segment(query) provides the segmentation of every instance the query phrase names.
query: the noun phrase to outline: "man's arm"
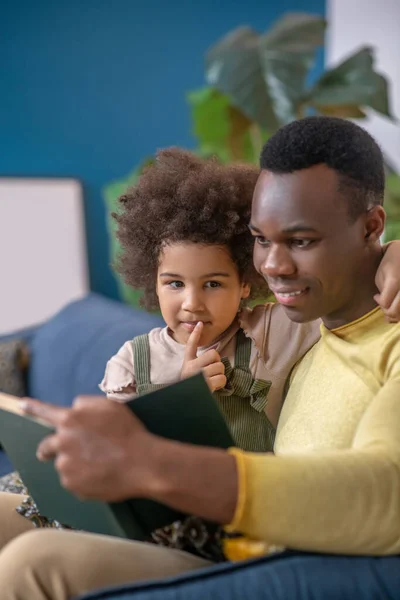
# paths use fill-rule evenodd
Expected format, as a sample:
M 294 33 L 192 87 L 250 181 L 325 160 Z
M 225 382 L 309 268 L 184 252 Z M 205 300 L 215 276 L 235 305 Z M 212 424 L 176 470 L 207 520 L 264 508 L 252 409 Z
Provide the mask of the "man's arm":
M 247 453 L 237 449 L 229 451 L 236 457 L 237 488 L 233 487 L 234 472 L 223 457 L 208 481 L 210 486 L 214 486 L 214 495 L 199 490 L 199 486 L 208 484 L 204 472 L 190 476 L 191 469 L 203 469 L 211 474 L 213 455 L 204 453 L 202 463 L 201 454 L 205 449 L 192 448 L 191 452 L 173 455 L 172 447 L 164 451 L 164 483 L 156 498 L 184 511 L 222 522 L 254 539 L 263 540 L 273 545 L 311 551 L 367 555 L 399 554 L 400 548 L 400 378 L 389 382 L 380 390 L 360 421 L 351 448 L 313 453 L 282 455 Z M 222 498 L 229 502 L 219 514 L 208 502 L 219 503 Z M 236 496 L 236 508 L 234 518 L 230 517 L 231 503 Z M 173 473 L 176 463 L 183 460 L 185 465 Z M 231 485 L 225 497 L 226 483 Z M 188 479 L 180 478 L 183 473 Z
M 400 552 L 400 377 L 388 383 L 380 390 L 360 421 L 351 448 L 313 453 L 290 454 L 277 456 L 259 455 L 237 451 L 237 459 L 240 464 L 239 495 L 244 497 L 243 502 L 239 502 L 232 526 L 252 537 L 265 540 L 275 545 L 304 550 L 348 554 L 373 555 L 396 554 Z
M 237 504 L 238 490 L 238 475 L 235 457 L 223 450 L 177 443 L 160 439 L 156 442 L 157 454 L 154 463 L 153 472 L 157 472 L 157 476 L 152 483 L 149 477 L 148 491 L 153 499 L 157 500 L 186 513 L 197 515 L 208 520 L 224 524 L 230 523 L 234 516 Z M 130 477 L 133 483 L 134 474 Z
M 230 453 L 163 440 L 150 434 L 126 407 L 98 399 L 80 399 L 73 409 L 60 409 L 39 403 L 27 404 L 26 411 L 48 421 L 57 427 L 57 433 L 43 441 L 38 450 L 39 458 L 46 459 L 55 456 L 62 483 L 78 496 L 103 500 L 119 500 L 130 497 L 149 497 L 166 503 L 172 507 L 211 520 L 230 525 L 248 536 L 277 545 L 304 550 L 350 554 L 381 554 L 400 553 L 400 377 L 384 385 L 361 419 L 351 448 L 334 451 L 276 456 L 269 454 L 248 453 L 238 450 Z

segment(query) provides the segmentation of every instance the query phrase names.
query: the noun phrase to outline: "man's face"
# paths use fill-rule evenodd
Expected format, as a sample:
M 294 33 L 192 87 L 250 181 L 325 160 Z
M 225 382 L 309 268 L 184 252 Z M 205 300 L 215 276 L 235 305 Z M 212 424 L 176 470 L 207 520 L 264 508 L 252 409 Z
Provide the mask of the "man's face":
M 354 222 L 350 222 L 347 201 L 338 190 L 339 181 L 336 172 L 325 165 L 320 165 L 290 174 L 273 174 L 262 170 L 254 194 L 250 228 L 255 237 L 254 264 L 259 273 L 263 275 L 279 303 L 283 305 L 290 319 L 297 322 L 305 322 L 322 317 L 326 325 L 331 328 L 353 320 L 354 303 L 358 301 L 357 289 L 363 274 L 362 266 L 366 255 L 365 216 L 361 216 Z

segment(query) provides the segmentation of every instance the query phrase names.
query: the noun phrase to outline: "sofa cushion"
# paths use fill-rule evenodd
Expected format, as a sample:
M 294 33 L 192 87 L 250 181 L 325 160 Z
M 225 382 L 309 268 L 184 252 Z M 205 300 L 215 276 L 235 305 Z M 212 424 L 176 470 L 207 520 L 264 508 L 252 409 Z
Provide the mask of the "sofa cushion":
M 28 361 L 28 349 L 23 341 L 16 339 L 12 339 L 5 341 L 0 341 L 0 392 L 21 397 L 26 394 L 26 388 L 25 381 L 26 369 Z
M 163 326 L 163 321 L 160 316 L 133 309 L 126 305 L 93 293 L 82 299 L 71 303 L 55 316 L 36 330 L 31 342 L 31 359 L 28 384 L 29 394 L 33 397 L 63 406 L 69 406 L 77 394 L 100 394 L 98 385 L 102 379 L 106 364 L 110 357 L 117 352 L 124 342 L 157 326 Z

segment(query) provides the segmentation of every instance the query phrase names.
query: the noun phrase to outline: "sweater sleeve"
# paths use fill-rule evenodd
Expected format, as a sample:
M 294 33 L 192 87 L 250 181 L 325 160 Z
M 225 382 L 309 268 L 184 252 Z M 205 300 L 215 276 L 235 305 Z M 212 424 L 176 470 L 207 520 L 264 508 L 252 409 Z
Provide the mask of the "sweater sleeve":
M 136 382 L 134 368 L 134 360 L 132 347 L 132 343 L 128 340 L 120 349 L 117 354 L 108 361 L 103 379 L 99 385 L 100 389 L 105 393 L 109 399 L 115 400 L 121 402 L 126 402 L 132 399 L 136 396 Z
M 235 516 L 229 527 L 240 531 L 252 538 L 265 541 L 271 544 L 309 551 L 349 554 L 380 555 L 400 553 L 400 373 L 395 378 L 386 383 L 377 394 L 360 421 L 351 448 L 314 454 L 310 453 L 278 456 L 246 453 L 237 449 L 229 450 L 236 458 L 239 476 L 239 492 Z

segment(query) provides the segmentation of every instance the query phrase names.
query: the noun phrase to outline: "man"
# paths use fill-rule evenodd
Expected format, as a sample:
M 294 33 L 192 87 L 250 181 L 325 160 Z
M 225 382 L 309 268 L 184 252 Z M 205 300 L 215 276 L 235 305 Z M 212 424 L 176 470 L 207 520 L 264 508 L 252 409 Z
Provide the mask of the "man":
M 43 441 L 37 452 L 42 460 L 54 457 L 63 484 L 80 497 L 117 500 L 129 497 L 150 497 L 176 508 L 224 524 L 254 540 L 316 554 L 284 554 L 239 566 L 218 566 L 203 575 L 203 583 L 197 593 L 191 588 L 194 575 L 181 580 L 178 593 L 191 592 L 190 598 L 210 597 L 226 571 L 223 597 L 232 597 L 240 584 L 240 568 L 253 573 L 251 595 L 257 597 L 257 585 L 265 598 L 337 598 L 395 598 L 400 584 L 400 324 L 389 324 L 373 299 L 376 292 L 374 277 L 383 252 L 379 242 L 386 220 L 383 208 L 384 175 L 381 151 L 371 137 L 359 127 L 341 119 L 313 117 L 287 125 L 268 141 L 261 154 L 261 173 L 255 191 L 250 228 L 255 238 L 254 261 L 291 319 L 299 323 L 322 317 L 321 339 L 294 369 L 277 430 L 275 456 L 195 447 L 176 443 L 151 435 L 126 407 L 97 399 L 95 410 L 91 398 L 79 398 L 71 411 L 26 401 L 24 410 L 54 423 L 57 433 Z M 175 575 L 208 564 L 196 557 L 152 546 L 78 533 L 41 531 L 24 534 L 6 546 L 0 555 L 0 578 L 4 600 L 66 598 L 88 590 L 121 582 Z M 7 525 L 11 504 L 0 503 L 1 536 L 15 537 L 15 526 Z M 132 598 L 162 598 L 162 586 L 142 592 L 140 585 Z

